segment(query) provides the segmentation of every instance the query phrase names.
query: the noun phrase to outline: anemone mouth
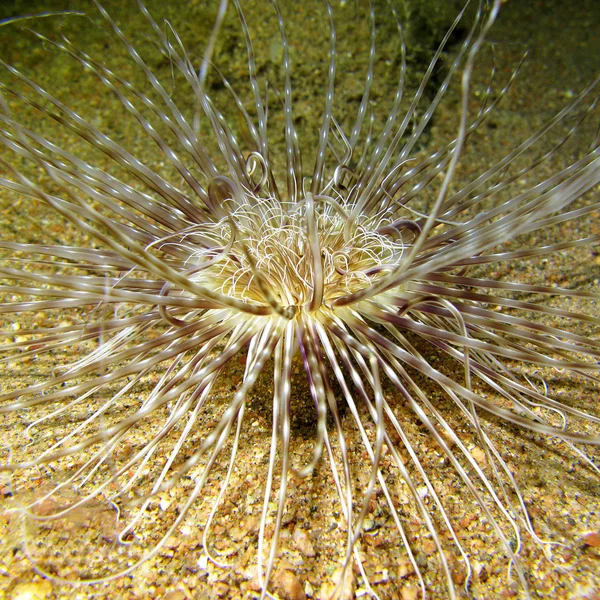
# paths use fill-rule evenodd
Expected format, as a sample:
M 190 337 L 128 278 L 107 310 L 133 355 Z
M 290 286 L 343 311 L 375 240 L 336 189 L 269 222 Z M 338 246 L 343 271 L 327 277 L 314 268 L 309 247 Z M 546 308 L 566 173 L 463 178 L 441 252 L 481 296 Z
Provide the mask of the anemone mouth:
M 308 215 L 305 201 L 301 201 L 288 211 L 275 197 L 262 198 L 252 195 L 219 222 L 196 225 L 155 244 L 159 249 L 172 244 L 190 255 L 184 262 L 186 274 L 192 281 L 226 296 L 256 304 L 265 303 L 265 293 L 279 306 L 296 314 L 310 308 L 316 289 L 322 287 L 320 303 L 311 309 L 331 308 L 336 300 L 366 289 L 380 279 L 385 273 L 397 268 L 419 225 L 407 219 L 394 221 L 390 218 L 360 216 L 354 221 L 336 200 L 323 196 L 316 199 L 321 206 Z M 202 246 L 195 246 L 195 237 L 202 238 Z M 314 225 L 306 223 L 310 217 Z
M 142 4 L 138 13 L 154 40 L 124 32 L 101 5 L 98 16 L 128 58 L 126 71 L 111 66 L 111 57 L 74 44 L 61 28 L 37 39 L 94 81 L 92 99 L 113 98 L 114 131 L 86 100 L 65 98 L 18 66 L 5 64 L 0 92 L 0 185 L 28 210 L 49 207 L 55 216 L 39 242 L 20 224 L 17 239 L 0 241 L 7 258 L 0 269 L 1 316 L 13 319 L 1 331 L 4 373 L 18 365 L 29 379 L 1 381 L 0 410 L 10 431 L 0 464 L 15 499 L 11 515 L 23 517 L 23 547 L 37 569 L 58 583 L 78 579 L 97 584 L 140 570 L 168 586 L 177 568 L 208 593 L 215 582 L 235 581 L 230 593 L 302 597 L 304 578 L 322 599 L 338 595 L 404 596 L 494 594 L 500 585 L 529 597 L 542 579 L 527 566 L 542 555 L 566 565 L 569 560 L 539 536 L 537 498 L 517 459 L 528 451 L 563 475 L 575 460 L 582 466 L 572 490 L 597 477 L 598 413 L 592 399 L 598 395 L 597 282 L 587 269 L 600 237 L 594 222 L 600 206 L 592 191 L 600 181 L 600 140 L 586 125 L 597 117 L 597 78 L 522 141 L 500 140 L 501 154 L 482 167 L 477 150 L 493 138 L 495 113 L 521 66 L 502 78 L 494 64 L 477 80 L 477 63 L 501 2 L 480 3 L 464 31 L 465 39 L 447 54 L 453 33 L 466 22 L 466 7 L 452 22 L 410 96 L 404 86 L 409 70 L 403 16 L 393 8 L 356 3 L 365 26 L 358 32 L 345 4 L 324 4 L 317 27 L 324 45 L 319 67 L 308 73 L 277 1 L 254 14 L 255 22 L 271 18 L 271 31 L 249 23 L 250 6 L 219 2 L 202 46 L 188 46 L 167 22 L 163 27 Z M 557 281 L 542 269 L 546 257 L 578 256 L 578 280 Z M 357 92 L 354 45 L 347 52 L 337 36 L 343 30 L 366 55 Z M 432 126 L 454 129 L 433 151 L 420 148 Z M 302 78 L 319 78 L 320 112 L 306 98 Z M 376 79 L 395 71 L 388 101 L 376 91 Z M 294 425 L 298 412 L 311 423 L 302 436 Z M 268 37 L 259 63 L 254 32 Z M 514 265 L 530 265 L 525 276 L 510 272 Z M 561 154 L 576 139 L 577 154 Z M 379 29 L 395 34 L 391 47 Z M 302 122 L 313 136 L 302 141 Z M 577 137 L 592 138 L 583 151 Z

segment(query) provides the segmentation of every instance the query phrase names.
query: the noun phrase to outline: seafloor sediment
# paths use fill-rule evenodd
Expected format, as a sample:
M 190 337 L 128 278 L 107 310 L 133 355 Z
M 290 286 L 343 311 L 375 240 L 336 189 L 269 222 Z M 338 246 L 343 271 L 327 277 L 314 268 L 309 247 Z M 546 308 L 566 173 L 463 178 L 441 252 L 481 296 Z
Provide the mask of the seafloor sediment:
M 493 63 L 505 79 L 527 48 L 529 56 L 513 89 L 468 145 L 458 175 L 465 180 L 497 160 L 554 114 L 600 72 L 600 4 L 594 0 L 538 2 L 507 1 L 489 37 L 494 44 Z M 60 584 L 36 574 L 21 547 L 21 532 L 12 515 L 0 512 L 0 597 L 23 600 L 29 591 L 41 598 L 163 598 L 171 600 L 216 597 L 229 598 L 248 597 L 257 586 L 253 565 L 258 513 L 247 515 L 235 511 L 236 495 L 228 516 L 212 534 L 223 539 L 214 544 L 234 567 L 220 568 L 200 560 L 202 532 L 189 523 L 157 556 L 132 575 L 95 587 Z M 544 558 L 541 549 L 525 536 L 521 557 L 528 571 L 532 591 L 541 597 L 598 599 L 600 592 L 600 548 L 586 541 L 585 533 L 600 532 L 600 483 L 591 470 L 579 467 L 572 456 L 561 456 L 560 445 L 547 444 L 492 421 L 490 431 L 509 454 L 536 529 L 542 536 L 566 541 L 569 570 L 561 570 Z M 335 573 L 346 541 L 329 467 L 324 463 L 308 480 L 290 485 L 290 514 L 282 533 L 282 559 L 273 578 L 273 589 L 280 597 L 321 599 L 327 591 L 326 580 Z M 39 82 L 70 98 L 74 108 L 93 112 L 97 127 L 136 144 L 135 130 L 119 132 L 119 108 L 93 78 L 16 26 L 1 28 L 0 57 L 24 70 L 33 69 Z M 474 590 L 477 597 L 500 598 L 519 597 L 490 529 L 466 505 L 455 510 L 458 532 L 475 561 Z M 297 114 L 308 131 L 313 107 L 324 102 L 320 76 L 310 88 L 311 61 L 322 59 L 327 46 L 315 45 L 314 35 L 327 31 L 321 10 L 314 16 L 307 3 L 290 11 L 282 2 L 289 25 L 294 71 L 305 76 L 306 84 L 295 90 Z M 0 229 L 3 239 L 86 240 L 36 202 L 1 192 L 0 197 Z M 256 461 L 268 456 L 271 426 L 263 407 L 271 402 L 270 381 L 264 376 L 252 394 L 247 422 L 251 427 L 236 461 L 237 478 L 260 504 L 263 472 L 256 469 Z M 544 281 L 570 286 L 575 283 L 600 291 L 600 259 L 585 249 L 531 263 L 512 263 L 510 273 L 497 273 L 519 281 Z M 375 557 L 370 563 L 371 581 L 382 598 L 415 599 L 416 584 L 407 561 L 398 560 L 391 548 L 395 540 L 375 524 L 365 537 L 363 551 Z M 203 13 L 203 3 L 152 2 L 146 3 L 154 15 L 167 18 L 196 56 L 200 56 L 211 23 L 194 23 Z M 63 29 L 73 41 L 104 57 L 112 69 L 128 74 L 131 64 L 125 53 L 105 44 L 107 38 L 83 17 L 71 17 Z M 424 155 L 452 139 L 456 132 L 457 90 L 448 92 L 419 149 Z M 98 502 L 87 507 L 67 532 L 52 527 L 30 531 L 59 547 L 65 535 L 77 537 L 82 529 L 102 528 L 113 516 Z M 248 19 L 257 35 L 257 54 L 270 57 L 275 65 L 281 48 L 264 32 L 275 26 L 272 17 L 263 22 L 261 4 L 252 0 L 247 4 Z M 144 32 L 134 25 L 140 18 L 135 2 L 105 2 L 106 7 L 132 38 L 141 39 Z M 598 388 L 575 380 L 557 393 L 597 412 Z M 53 365 L 33 359 L 27 364 L 3 364 L 0 386 L 9 386 L 16 368 L 24 369 L 24 377 L 47 376 Z M 574 228 L 570 223 L 547 233 L 549 240 L 600 233 L 599 214 Z M 220 62 L 231 52 L 233 71 L 244 77 L 244 47 L 230 28 L 222 32 L 234 41 L 219 46 Z M 485 51 L 473 85 L 474 94 L 484 94 L 493 54 Z M 0 425 L 2 440 L 15 447 L 18 417 L 3 416 Z M 587 130 L 570 143 L 571 160 L 583 151 L 592 137 Z M 0 479 L 0 509 L 15 506 L 7 479 Z M 140 136 L 136 153 L 151 164 L 157 151 Z M 101 546 L 88 548 L 89 556 L 118 550 L 118 544 L 104 540 Z M 355 86 L 354 74 L 339 70 L 338 86 Z M 55 22 L 28 22 L 32 28 L 59 33 Z M 441 468 L 438 493 L 455 494 Z M 239 381 L 243 366 L 231 367 L 227 391 Z M 436 551 L 426 539 L 418 559 L 426 562 Z M 33 7 L 29 1 L 22 12 L 57 10 L 56 3 Z M 545 173 L 565 165 L 569 157 L 561 154 L 559 165 L 551 161 L 542 168 Z M 378 88 L 375 104 L 386 105 L 385 89 Z M 3 319 L 2 328 L 14 327 L 17 318 Z M 347 2 L 348 20 L 354 18 L 354 4 Z M 432 590 L 433 598 L 445 598 L 445 590 Z M 392 95 L 394 78 L 389 77 L 387 93 Z M 219 492 L 216 481 L 206 494 Z M 32 495 L 38 481 L 29 481 Z M 30 317 L 43 323 L 44 314 Z M 227 402 L 225 392 L 216 402 Z

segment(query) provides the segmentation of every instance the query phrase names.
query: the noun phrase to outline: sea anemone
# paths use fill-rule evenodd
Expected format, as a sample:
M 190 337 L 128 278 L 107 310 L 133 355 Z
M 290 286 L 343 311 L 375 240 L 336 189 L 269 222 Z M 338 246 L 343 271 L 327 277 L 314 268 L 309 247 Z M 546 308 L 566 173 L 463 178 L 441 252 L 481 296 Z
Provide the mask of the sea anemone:
M 568 536 L 548 529 L 519 468 L 519 457 L 536 451 L 552 464 L 554 482 L 576 463 L 577 486 L 597 483 L 599 341 L 598 280 L 593 274 L 600 204 L 592 191 L 600 182 L 600 150 L 597 133 L 597 78 L 551 118 L 483 169 L 474 157 L 521 67 L 519 60 L 503 77 L 497 73 L 489 37 L 501 0 L 461 9 L 409 95 L 410 38 L 401 8 L 371 4 L 314 6 L 327 50 L 317 73 L 302 71 L 302 53 L 289 41 L 290 23 L 275 0 L 264 9 L 222 0 L 193 49 L 167 20 L 160 24 L 140 2 L 144 37 L 125 32 L 99 3 L 96 18 L 130 58 L 125 66 L 94 54 L 97 23 L 80 13 L 37 15 L 32 36 L 61 60 L 72 87 L 92 80 L 95 93 L 68 100 L 17 64 L 1 61 L 0 176 L 7 211 L 25 211 L 2 238 L 2 388 L 0 409 L 7 427 L 1 466 L 12 519 L 21 525 L 18 541 L 38 572 L 57 581 L 99 583 L 141 572 L 152 582 L 147 565 L 194 577 L 193 587 L 229 597 L 249 592 L 299 598 L 321 586 L 320 598 L 428 593 L 454 598 L 464 592 L 490 597 L 485 578 L 499 571 L 509 594 L 531 595 L 530 570 L 520 554 L 529 542 L 556 569 L 569 567 Z M 249 11 L 270 21 L 271 53 L 259 59 Z M 426 142 L 444 113 L 455 135 L 433 150 Z M 350 35 L 366 60 L 343 55 L 338 29 Z M 388 103 L 377 95 L 377 80 L 392 73 L 396 83 Z M 560 281 L 542 271 L 551 256 L 570 269 Z M 313 75 L 323 99 L 316 107 L 302 88 Z M 68 27 L 89 29 L 89 45 L 72 43 Z M 574 156 L 571 145 L 589 132 L 587 149 Z M 119 107 L 107 124 L 104 103 Z M 2 28 L 23 26 L 21 18 Z

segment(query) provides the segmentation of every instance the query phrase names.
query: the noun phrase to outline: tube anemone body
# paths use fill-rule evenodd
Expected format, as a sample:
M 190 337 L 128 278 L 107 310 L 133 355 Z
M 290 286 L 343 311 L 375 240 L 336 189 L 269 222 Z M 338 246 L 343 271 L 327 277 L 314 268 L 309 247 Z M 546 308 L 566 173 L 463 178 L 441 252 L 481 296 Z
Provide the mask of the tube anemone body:
M 57 586 L 75 582 L 120 586 L 134 594 L 155 587 L 215 590 L 228 597 L 276 593 L 283 597 L 380 596 L 489 597 L 502 593 L 531 597 L 560 585 L 570 593 L 594 583 L 591 535 L 600 525 L 584 508 L 570 529 L 548 527 L 544 514 L 558 518 L 554 495 L 562 491 L 562 507 L 598 501 L 600 355 L 597 263 L 600 166 L 596 77 L 567 95 L 564 107 L 544 110 L 538 124 L 502 143 L 495 129 L 519 82 L 521 52 L 491 45 L 500 1 L 468 6 L 455 19 L 420 75 L 411 74 L 413 34 L 402 6 L 314 4 L 302 39 L 287 5 L 230 2 L 197 15 L 198 32 L 140 4 L 133 24 L 106 6 L 37 18 L 23 36 L 34 39 L 44 60 L 61 61 L 60 73 L 82 92 L 64 94 L 44 69 L 27 70 L 11 45 L 0 80 L 0 176 L 5 214 L 20 211 L 1 239 L 2 342 L 0 411 L 7 433 L 1 465 L 15 559 L 7 566 L 13 573 L 23 555 Z M 478 147 L 500 146 L 485 165 Z M 508 68 L 497 69 L 498 54 L 512 54 Z M 589 553 L 575 558 L 570 548 L 579 543 Z M 589 488 L 585 500 L 572 496 L 579 485 Z M 531 567 L 544 559 L 544 575 Z

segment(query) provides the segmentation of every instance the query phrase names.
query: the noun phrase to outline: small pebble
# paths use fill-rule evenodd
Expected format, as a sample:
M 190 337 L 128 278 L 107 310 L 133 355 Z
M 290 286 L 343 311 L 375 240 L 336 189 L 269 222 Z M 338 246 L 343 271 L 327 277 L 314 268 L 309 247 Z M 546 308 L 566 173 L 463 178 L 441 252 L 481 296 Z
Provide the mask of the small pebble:
M 297 576 L 290 570 L 282 570 L 275 576 L 274 581 L 275 586 L 283 593 L 283 597 L 287 600 L 306 600 L 306 595 L 301 583 Z
M 600 532 L 591 532 L 582 536 L 582 540 L 585 545 L 596 548 L 600 548 Z
M 12 592 L 11 600 L 45 600 L 51 597 L 52 593 L 52 586 L 49 580 L 42 580 L 42 581 L 23 583 L 16 585 Z
M 418 591 L 416 587 L 412 587 L 406 586 L 401 589 L 401 596 L 402 600 L 416 600 Z
M 344 574 L 344 570 L 340 568 L 333 573 L 330 581 L 323 583 L 320 590 L 319 600 L 348 600 L 352 600 L 354 597 L 354 592 L 356 584 L 355 577 L 350 569 L 346 569 L 345 582 L 343 587 L 338 595 L 334 595 L 341 580 Z
M 296 527 L 293 533 L 293 539 L 296 546 L 301 553 L 308 557 L 314 557 L 316 553 L 307 533 L 303 529 Z

